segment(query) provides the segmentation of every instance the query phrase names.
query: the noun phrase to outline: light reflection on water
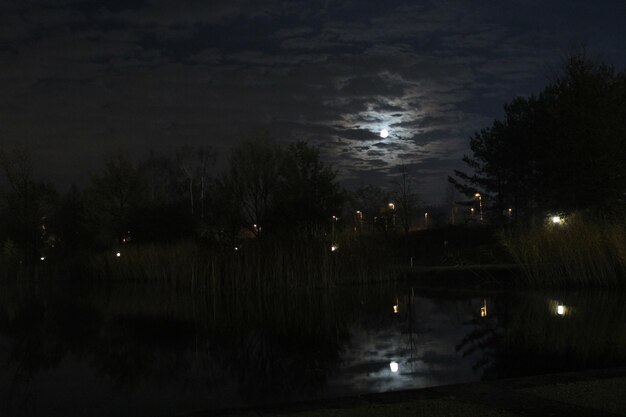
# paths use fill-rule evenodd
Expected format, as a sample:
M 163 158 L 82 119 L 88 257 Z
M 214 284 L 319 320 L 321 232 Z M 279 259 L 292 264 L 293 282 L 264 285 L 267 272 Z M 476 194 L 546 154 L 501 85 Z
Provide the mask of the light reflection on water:
M 349 288 L 322 292 L 289 292 L 260 296 L 256 294 L 233 296 L 122 285 L 104 288 L 79 288 L 0 287 L 0 415 L 92 415 L 179 414 L 208 409 L 324 398 L 423 387 L 496 378 L 626 364 L 626 304 L 621 293 L 552 294 L 478 293 L 424 290 L 398 287 Z
M 482 375 L 472 370 L 474 355 L 463 357 L 456 352 L 459 336 L 470 331 L 472 314 L 469 304 L 455 300 L 438 300 L 423 296 L 407 296 L 394 304 L 397 314 L 373 323 L 355 322 L 350 327 L 350 343 L 343 355 L 339 371 L 329 382 L 330 392 L 346 395 L 362 392 L 377 392 L 424 387 L 476 380 Z

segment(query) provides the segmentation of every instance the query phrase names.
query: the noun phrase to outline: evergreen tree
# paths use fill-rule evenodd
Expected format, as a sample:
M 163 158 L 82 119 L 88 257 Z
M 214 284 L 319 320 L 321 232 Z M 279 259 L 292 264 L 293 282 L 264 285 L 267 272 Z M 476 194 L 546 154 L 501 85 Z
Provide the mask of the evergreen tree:
M 477 192 L 492 199 L 497 214 L 502 215 L 509 206 L 519 215 L 536 211 L 557 210 L 623 211 L 626 186 L 626 74 L 607 65 L 594 63 L 582 55 L 573 55 L 566 60 L 561 74 L 536 96 L 515 99 L 505 106 L 505 118 L 475 134 L 470 141 L 472 155 L 463 159 L 474 172 L 470 174 L 458 171 L 448 179 L 469 197 Z

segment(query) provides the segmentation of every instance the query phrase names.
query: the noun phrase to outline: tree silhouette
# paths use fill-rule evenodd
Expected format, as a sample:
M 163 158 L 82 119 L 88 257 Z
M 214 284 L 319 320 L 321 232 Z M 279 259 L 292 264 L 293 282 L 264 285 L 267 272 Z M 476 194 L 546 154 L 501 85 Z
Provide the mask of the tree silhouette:
M 233 150 L 230 161 L 229 177 L 228 181 L 240 205 L 242 218 L 246 227 L 258 236 L 266 222 L 278 184 L 278 172 L 280 165 L 280 149 L 271 138 L 268 132 L 262 131 L 256 136 L 246 140 Z
M 505 118 L 475 134 L 470 141 L 472 156 L 465 156 L 464 160 L 474 172 L 470 174 L 458 171 L 448 179 L 469 197 L 479 190 L 485 197 L 492 196 L 498 216 L 502 216 L 507 208 L 512 207 L 517 215 L 547 210 L 566 210 L 615 211 L 624 209 L 624 191 L 626 187 L 626 87 L 626 74 L 604 64 L 595 63 L 580 53 L 567 58 L 559 75 L 537 95 L 526 98 L 518 97 L 505 106 Z
M 398 214 L 398 218 L 405 234 L 408 234 L 419 206 L 419 198 L 415 190 L 415 180 L 409 171 L 405 164 L 400 165 L 400 171 L 398 177 L 393 181 L 395 206 Z
M 0 165 L 6 185 L 1 189 L 2 203 L 2 218 L 4 222 L 6 238 L 5 244 L 15 245 L 22 261 L 32 261 L 37 259 L 42 248 L 45 229 L 44 219 L 54 211 L 57 194 L 52 185 L 35 181 L 33 171 L 33 160 L 29 149 L 25 146 L 18 146 L 9 151 L 0 150 Z
M 129 231 L 131 227 L 131 219 L 134 213 L 143 203 L 146 189 L 144 180 L 138 168 L 121 153 L 106 160 L 103 172 L 92 176 L 91 183 L 86 192 L 86 202 L 94 229 L 101 244 L 108 245 L 121 238 L 121 236 Z

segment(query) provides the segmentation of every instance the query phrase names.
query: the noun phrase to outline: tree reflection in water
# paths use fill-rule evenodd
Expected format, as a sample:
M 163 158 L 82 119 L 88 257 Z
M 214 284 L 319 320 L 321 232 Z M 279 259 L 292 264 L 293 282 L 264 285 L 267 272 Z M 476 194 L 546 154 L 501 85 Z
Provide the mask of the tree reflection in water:
M 483 352 L 473 366 L 484 371 L 483 378 L 490 379 L 530 375 L 626 365 L 626 307 L 624 294 L 613 292 L 592 292 L 555 293 L 551 294 L 540 293 L 526 294 L 501 294 L 490 300 L 490 311 L 486 318 L 478 314 L 470 322 L 474 328 L 457 344 L 457 350 L 465 356 L 475 352 Z M 555 300 L 567 300 L 563 309 L 568 314 L 560 314 L 558 307 L 563 303 Z
M 121 285 L 96 288 L 3 287 L 0 295 L 0 403 L 0 415 L 61 414 L 82 404 L 99 415 L 180 413 L 203 409 L 299 400 L 384 390 L 412 388 L 448 383 L 626 364 L 626 304 L 619 293 L 538 294 L 495 293 L 485 297 L 488 308 L 481 318 L 482 294 L 402 289 L 389 286 L 370 288 L 353 287 L 335 291 L 220 294 L 136 285 Z M 77 392 L 64 407 L 46 411 L 41 408 L 68 394 L 60 391 L 67 383 Z M 397 373 L 391 371 L 390 362 L 398 363 Z M 556 314 L 559 303 L 568 314 Z M 93 406 L 99 400 L 103 409 Z
M 165 384 L 178 381 L 182 384 L 197 382 L 189 379 L 201 379 L 213 398 L 215 407 L 235 396 L 250 404 L 314 397 L 324 387 L 327 376 L 336 370 L 342 349 L 348 339 L 347 324 L 358 311 L 353 305 L 368 294 L 353 296 L 353 290 L 331 295 L 294 292 L 267 295 L 241 294 L 230 296 L 207 294 L 190 294 L 183 290 L 175 291 L 137 286 L 120 286 L 77 290 L 63 289 L 40 291 L 29 289 L 5 289 L 0 310 L 0 334 L 9 339 L 5 370 L 11 375 L 10 392 L 6 399 L 11 411 L 28 410 L 33 378 L 60 367 L 67 360 L 87 362 L 99 376 L 110 380 L 115 389 L 121 392 L 134 393 L 147 381 Z

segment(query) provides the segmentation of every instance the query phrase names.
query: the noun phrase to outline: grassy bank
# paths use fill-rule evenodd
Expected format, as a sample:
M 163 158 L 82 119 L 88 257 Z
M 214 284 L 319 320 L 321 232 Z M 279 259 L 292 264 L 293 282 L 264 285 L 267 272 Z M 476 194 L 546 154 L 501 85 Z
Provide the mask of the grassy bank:
M 395 277 L 392 254 L 388 247 L 369 240 L 357 240 L 341 243 L 338 249 L 332 251 L 329 244 L 314 240 L 295 239 L 289 240 L 264 239 L 247 241 L 242 244 L 218 249 L 192 241 L 188 241 L 166 244 L 130 245 L 96 253 L 84 253 L 68 259 L 56 260 L 50 259 L 35 266 L 17 268 L 4 276 L 22 279 L 69 279 L 85 281 L 137 281 L 174 286 L 186 286 L 208 288 L 224 291 L 245 289 L 268 290 L 279 288 L 299 288 L 332 287 L 337 285 L 387 281 Z
M 624 286 L 626 273 L 626 227 L 624 222 L 589 221 L 578 214 L 559 224 L 543 221 L 499 230 L 490 226 L 478 227 L 456 226 L 425 230 L 406 235 L 392 234 L 357 234 L 347 229 L 336 235 L 332 251 L 328 236 L 317 239 L 303 239 L 299 237 L 251 239 L 235 246 L 216 248 L 192 241 L 163 244 L 129 245 L 95 253 L 82 252 L 60 259 L 51 256 L 44 261 L 28 265 L 2 263 L 4 280 L 61 279 L 121 281 L 138 281 L 175 286 L 190 286 L 223 290 L 258 289 L 331 287 L 344 284 L 359 284 L 393 280 L 408 276 L 419 282 L 427 280 L 436 285 L 457 287 L 487 280 L 497 286 L 573 288 L 590 287 L 608 288 Z
M 550 222 L 538 221 L 520 229 L 502 232 L 502 241 L 515 261 L 523 270 L 526 285 L 541 287 L 622 287 L 626 284 L 626 225 L 624 221 L 593 221 L 579 214 L 570 216 L 562 223 L 555 224 Z

